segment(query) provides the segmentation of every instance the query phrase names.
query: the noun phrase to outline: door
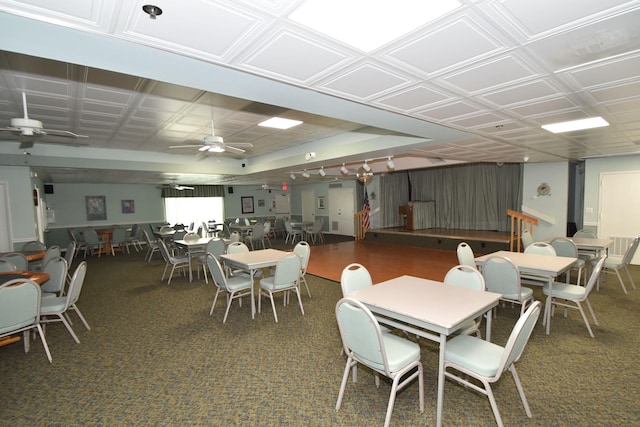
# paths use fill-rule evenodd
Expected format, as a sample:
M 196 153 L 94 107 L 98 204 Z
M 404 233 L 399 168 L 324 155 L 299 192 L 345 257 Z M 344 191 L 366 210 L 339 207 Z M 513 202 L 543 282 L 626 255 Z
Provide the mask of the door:
M 13 247 L 11 229 L 10 212 L 9 207 L 8 186 L 8 182 L 0 182 L 0 252 L 8 252 L 13 251 Z
M 609 173 L 601 174 L 600 181 L 598 231 L 598 237 L 614 239 L 614 245 L 610 250 L 610 254 L 622 255 L 628 246 L 632 238 L 640 235 L 640 170 L 631 172 Z M 633 264 L 640 264 L 640 251 L 637 251 L 632 261 Z
M 351 236 L 354 236 L 355 232 L 354 224 L 355 204 L 354 190 L 349 188 L 337 188 L 335 189 L 329 189 L 329 200 L 328 204 L 329 210 L 329 233 Z
M 315 190 L 306 190 L 302 192 L 302 220 L 305 222 L 313 222 L 315 219 Z
M 276 193 L 274 198 L 275 208 L 276 217 L 289 217 L 290 213 L 290 199 L 288 194 L 280 193 Z

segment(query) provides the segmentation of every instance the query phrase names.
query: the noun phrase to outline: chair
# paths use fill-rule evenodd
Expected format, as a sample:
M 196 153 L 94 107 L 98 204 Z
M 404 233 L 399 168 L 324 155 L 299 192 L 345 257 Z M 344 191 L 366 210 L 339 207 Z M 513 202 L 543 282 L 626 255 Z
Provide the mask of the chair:
M 248 276 L 242 276 L 226 277 L 224 273 L 223 269 L 218 260 L 212 253 L 207 253 L 207 265 L 212 277 L 213 282 L 217 289 L 210 311 L 210 316 L 212 315 L 219 293 L 222 291 L 227 293 L 227 304 L 225 313 L 223 319 L 223 325 L 226 321 L 227 317 L 231 305 L 234 299 L 238 299 L 241 306 L 241 296 L 250 295 L 253 284 L 253 280 Z
M 46 250 L 47 248 L 44 243 L 43 243 L 39 241 L 30 241 L 25 243 L 22 247 L 21 251 L 39 251 Z
M 621 256 L 609 256 L 605 262 L 603 268 L 603 272 L 610 274 L 611 272 L 615 272 L 625 294 L 628 294 L 622 278 L 620 274 L 620 270 L 625 270 L 633 288 L 636 289 L 635 284 L 628 268 L 628 266 L 635 255 L 640 241 L 640 237 L 635 237 L 623 255 Z M 598 290 L 599 288 L 599 282 L 598 284 Z
M 540 313 L 540 301 L 535 301 L 517 321 L 504 347 L 479 338 L 466 335 L 459 335 L 449 340 L 446 345 L 444 359 L 445 377 L 483 394 L 488 397 L 498 426 L 503 426 L 500 413 L 490 384 L 497 382 L 505 371 L 510 371 L 515 383 L 527 416 L 531 419 L 532 415 L 525 394 L 516 369 L 515 364 L 520 358 L 535 326 Z M 482 388 L 461 375 L 456 375 L 452 370 L 476 379 L 481 382 Z
M 184 240 L 190 241 L 199 240 L 201 237 L 198 233 L 194 232 L 188 232 L 184 234 L 183 239 Z
M 308 295 L 311 299 L 310 291 L 305 277 L 310 256 L 310 245 L 305 241 L 301 241 L 296 244 L 292 252 L 299 256 L 301 261 L 301 265 L 300 278 L 305 285 Z
M 28 263 L 29 270 L 42 270 L 43 266 L 50 260 L 56 258 L 61 257 L 61 248 L 56 245 L 49 247 L 46 251 L 42 259 L 34 262 L 33 261 Z
M 161 227 L 160 226 L 159 233 L 163 234 L 170 233 L 175 231 L 173 227 L 168 225 L 165 225 Z
M 273 247 L 271 242 L 270 237 L 275 237 L 271 228 L 271 222 L 267 220 L 264 224 L 263 231 L 264 229 L 264 240 L 265 238 L 269 245 L 269 247 Z
M 599 257 L 599 252 L 594 250 L 588 249 L 579 249 L 578 254 L 579 258 L 585 260 L 585 262 L 590 262 Z M 597 237 L 596 233 L 592 231 L 583 229 L 578 231 L 572 236 L 579 238 L 596 239 Z
M 169 275 L 167 284 L 169 285 L 173 275 L 174 271 L 178 268 L 189 268 L 189 257 L 186 255 L 178 255 L 176 256 L 171 254 L 168 249 L 165 242 L 161 239 L 157 240 L 160 252 L 161 253 L 166 264 L 160 281 L 164 280 L 168 267 L 171 266 L 171 270 Z
M 598 262 L 593 269 L 588 282 L 584 287 L 582 286 L 559 282 L 554 282 L 551 288 L 547 285 L 543 287 L 543 292 L 547 297 L 545 308 L 545 314 L 543 318 L 543 325 L 546 324 L 546 333 L 549 334 L 550 328 L 551 318 L 554 306 L 561 306 L 565 307 L 565 318 L 567 315 L 567 308 L 571 308 L 578 309 L 584 321 L 590 335 L 593 339 L 594 336 L 587 318 L 582 307 L 581 302 L 585 303 L 596 325 L 598 325 L 598 322 L 588 299 L 588 297 L 598 279 L 604 264 L 605 264 L 607 256 L 605 254 Z
M 5 282 L 0 286 L 0 338 L 23 332 L 23 340 L 25 353 L 29 352 L 30 339 L 29 332 L 35 329 L 39 335 L 49 361 L 51 363 L 52 359 L 41 324 L 40 314 L 41 296 L 40 285 L 32 281 L 24 279 L 16 279 Z
M 10 260 L 6 259 L 0 258 L 0 272 L 11 272 L 16 271 L 16 267 Z
M 418 377 L 419 389 L 419 411 L 424 412 L 424 386 L 423 369 L 420 359 L 420 346 L 416 343 L 404 338 L 391 334 L 383 333 L 377 320 L 366 306 L 360 302 L 349 298 L 342 298 L 336 305 L 336 316 L 343 344 L 344 351 L 348 356 L 336 405 L 336 412 L 340 409 L 350 370 L 356 369 L 359 363 L 375 371 L 376 386 L 379 387 L 379 374 L 387 377 L 392 380 L 391 390 L 384 425 L 389 426 L 397 392 L 409 385 L 414 379 Z
M 524 253 L 533 254 L 543 255 L 548 256 L 556 256 L 555 249 L 549 243 L 543 242 L 534 242 L 525 247 Z M 521 279 L 522 283 L 531 285 L 544 286 L 544 284 L 548 283 L 548 276 L 532 273 L 521 273 Z
M 97 232 L 94 229 L 88 228 L 83 231 L 84 240 L 86 244 L 85 249 L 84 256 L 86 259 L 87 251 L 93 255 L 97 252 L 99 259 L 104 245 L 104 240 L 98 236 Z
M 143 236 L 145 241 L 147 245 L 147 252 L 145 255 L 145 260 L 147 260 L 147 262 L 150 262 L 152 257 L 155 252 L 159 252 L 160 251 L 158 243 L 156 241 L 152 241 L 149 236 L 148 232 L 146 230 L 142 230 Z
M 291 245 L 295 244 L 296 239 L 298 238 L 302 239 L 302 230 L 297 228 L 292 227 L 290 222 L 285 220 L 284 224 L 286 232 L 285 245 L 291 238 Z
M 234 232 L 230 233 L 229 239 L 231 243 L 238 242 L 240 242 L 241 241 L 240 234 L 238 231 L 232 231 Z
M 197 257 L 197 262 L 202 264 L 205 280 L 206 283 L 208 283 L 207 272 L 207 268 L 208 262 L 207 258 L 208 254 L 212 254 L 219 261 L 219 257 L 225 253 L 225 245 L 223 240 L 219 238 L 212 238 L 207 244 L 204 253 L 198 256 Z M 199 274 L 199 266 L 198 268 L 198 276 Z
M 71 327 L 70 323 L 65 316 L 70 311 L 74 311 L 80 319 L 88 331 L 91 328 L 78 308 L 76 304 L 79 298 L 86 274 L 87 265 L 86 261 L 82 261 L 78 266 L 74 273 L 66 295 L 52 298 L 43 298 L 40 310 L 41 322 L 45 323 L 62 322 L 76 343 L 80 343 L 80 341 Z
M 68 272 L 71 270 L 74 258 L 76 254 L 76 247 L 77 247 L 76 243 L 72 241 L 68 245 L 65 251 L 65 253 L 64 257 L 67 263 L 67 283 L 69 283 L 71 279 L 71 274 Z
M 254 242 L 260 242 L 263 249 L 266 249 L 265 243 L 265 239 L 264 226 L 262 223 L 256 223 L 252 228 L 250 233 L 245 238 L 245 242 L 251 245 L 251 249 L 255 251 Z
M 128 250 L 127 233 L 125 229 L 120 227 L 117 227 L 113 229 L 112 235 L 109 242 L 109 248 L 112 255 L 115 256 L 115 248 L 119 248 L 121 251 Z
M 459 265 L 450 269 L 445 276 L 443 283 L 450 285 L 483 291 L 485 290 L 485 279 L 475 266 L 463 265 Z M 481 337 L 480 326 L 482 317 L 480 317 L 475 320 L 470 320 L 458 330 L 458 334 L 470 335 L 475 333 L 479 338 Z
M 129 253 L 129 246 L 133 246 L 137 253 L 142 247 L 141 239 L 142 237 L 142 227 L 138 224 L 134 224 L 131 229 L 131 233 L 126 236 L 127 250 Z
M 524 250 L 530 245 L 535 242 L 531 233 L 528 229 L 524 229 L 521 234 L 521 238 L 523 246 L 523 250 Z
M 520 274 L 518 268 L 507 258 L 496 256 L 491 256 L 486 261 L 483 270 L 483 274 L 487 291 L 498 293 L 502 295 L 501 300 L 519 304 L 521 305 L 521 314 L 525 312 L 527 304 L 533 302 L 533 291 L 529 288 L 521 286 Z
M 9 261 L 14 265 L 17 271 L 28 271 L 28 261 L 25 255 L 21 253 L 15 252 L 10 253 L 5 253 L 2 257 L 2 259 Z
M 313 224 L 305 231 L 307 238 L 311 239 L 312 243 L 315 244 L 316 240 L 324 243 L 324 238 L 322 230 L 323 228 L 324 222 L 323 218 L 316 218 Z
M 586 238 L 590 238 L 594 239 L 597 238 L 595 232 L 588 230 L 581 229 L 583 230 L 578 230 L 573 236 L 573 237 Z
M 579 258 L 578 250 L 574 242 L 567 238 L 563 237 L 558 237 L 551 240 L 550 244 L 554 249 L 557 256 L 576 258 Z M 576 284 L 580 285 L 580 280 L 587 264 L 584 259 L 578 259 L 566 273 L 566 282 L 570 283 L 570 273 L 571 269 L 576 269 L 578 273 Z M 584 284 L 586 287 L 586 272 L 584 278 Z
M 68 270 L 68 265 L 65 259 L 66 258 L 58 257 L 49 260 L 43 267 L 42 271 L 49 274 L 50 278 L 46 282 L 42 283 L 41 288 L 42 293 L 40 297 L 44 298 L 61 296 L 63 293 L 65 283 L 66 285 Z
M 249 248 L 244 243 L 240 242 L 233 242 L 228 245 L 227 250 L 227 254 L 230 254 L 244 252 L 249 252 Z M 233 270 L 227 269 L 228 276 L 233 276 L 242 275 L 247 276 L 251 273 L 249 271 L 241 270 Z M 254 274 L 254 278 L 262 277 L 262 270 L 256 270 Z
M 278 238 L 278 235 L 282 235 L 284 237 L 286 236 L 286 232 L 284 224 L 284 220 L 285 221 L 283 217 L 279 217 L 275 219 L 273 230 L 274 238 Z
M 68 231 L 72 241 L 76 243 L 76 254 L 81 252 L 79 251 L 83 250 L 82 251 L 86 250 L 86 243 L 84 239 L 83 235 L 78 229 L 74 228 L 69 228 Z
M 358 263 L 351 263 L 344 268 L 341 274 L 341 278 L 340 282 L 342 290 L 343 297 L 348 297 L 348 294 L 362 288 L 373 286 L 373 282 L 369 271 L 362 265 Z
M 477 268 L 475 262 L 475 257 L 472 248 L 465 242 L 460 242 L 457 247 L 457 256 L 459 265 L 466 265 L 472 267 Z
M 258 313 L 261 313 L 261 302 L 262 296 L 269 296 L 271 303 L 275 321 L 278 322 L 276 310 L 273 297 L 274 293 L 292 291 L 296 293 L 302 315 L 304 315 L 304 311 L 301 299 L 299 285 L 301 266 L 300 257 L 292 252 L 282 257 L 276 266 L 275 275 L 260 280 L 260 285 L 258 295 Z

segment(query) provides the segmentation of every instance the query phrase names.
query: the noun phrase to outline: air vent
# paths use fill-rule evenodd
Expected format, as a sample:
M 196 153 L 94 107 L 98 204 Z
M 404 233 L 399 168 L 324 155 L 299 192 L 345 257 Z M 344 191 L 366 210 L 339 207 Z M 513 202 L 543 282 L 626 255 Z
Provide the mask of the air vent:
M 334 184 L 329 184 L 329 188 L 342 188 L 342 183 L 332 183 Z

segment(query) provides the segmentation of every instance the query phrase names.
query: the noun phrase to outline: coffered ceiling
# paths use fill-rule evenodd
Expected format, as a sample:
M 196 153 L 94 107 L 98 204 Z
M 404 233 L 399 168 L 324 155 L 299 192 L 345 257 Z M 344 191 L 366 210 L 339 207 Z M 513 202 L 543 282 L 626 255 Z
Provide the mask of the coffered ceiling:
M 387 156 L 392 156 L 397 170 L 459 162 L 540 162 L 573 161 L 595 156 L 624 155 L 640 152 L 640 5 L 638 1 L 594 0 L 459 0 L 461 6 L 433 22 L 427 22 L 372 52 L 364 52 L 288 19 L 305 0 L 207 0 L 157 1 L 163 13 L 152 20 L 142 9 L 145 1 L 106 0 L 0 1 L 0 127 L 8 127 L 12 118 L 23 117 L 22 92 L 26 93 L 29 117 L 43 122 L 44 128 L 88 135 L 82 140 L 43 135 L 32 148 L 23 149 L 13 134 L 0 131 L 0 164 L 29 164 L 48 182 L 159 182 L 243 184 L 290 182 L 306 182 L 301 173 L 306 169 L 313 179 L 345 178 L 338 170 L 344 162 L 352 170 L 368 159 L 376 172 L 385 172 Z M 197 148 L 168 148 L 211 135 L 211 119 L 224 141 L 254 144 L 243 155 L 227 152 L 196 160 Z M 601 115 L 611 125 L 603 128 L 552 135 L 540 125 Z M 285 131 L 265 128 L 257 124 L 272 116 L 302 120 L 304 124 Z M 316 173 L 322 165 L 328 174 L 323 178 Z M 311 152 L 316 156 L 307 161 L 304 154 Z

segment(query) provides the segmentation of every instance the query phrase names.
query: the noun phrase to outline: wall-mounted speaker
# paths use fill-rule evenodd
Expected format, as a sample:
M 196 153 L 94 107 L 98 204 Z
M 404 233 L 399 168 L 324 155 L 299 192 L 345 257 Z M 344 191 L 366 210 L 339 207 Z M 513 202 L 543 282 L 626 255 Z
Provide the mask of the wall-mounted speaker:
M 228 187 L 228 192 L 229 194 L 233 194 L 233 187 L 231 186 Z
M 44 193 L 47 194 L 54 194 L 54 186 L 51 184 L 44 184 Z

